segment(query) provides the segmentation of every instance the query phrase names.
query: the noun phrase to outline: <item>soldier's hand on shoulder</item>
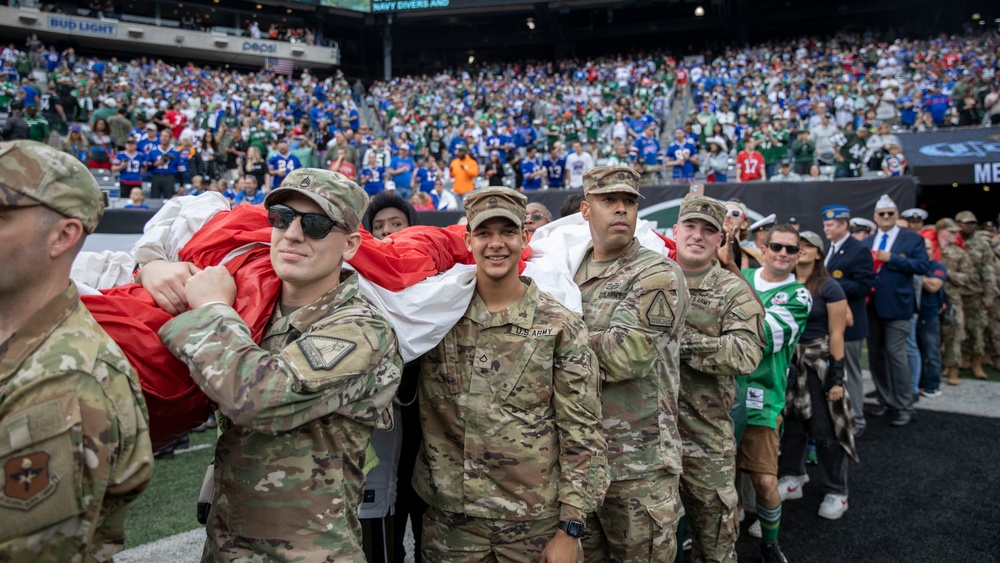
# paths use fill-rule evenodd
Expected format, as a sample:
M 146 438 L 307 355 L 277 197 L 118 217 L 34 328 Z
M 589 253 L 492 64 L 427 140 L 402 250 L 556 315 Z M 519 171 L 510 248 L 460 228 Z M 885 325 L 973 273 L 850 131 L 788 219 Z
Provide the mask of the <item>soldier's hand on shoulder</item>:
M 185 296 L 185 284 L 194 274 L 200 271 L 195 265 L 189 262 L 169 262 L 165 260 L 155 260 L 142 267 L 136 279 L 152 296 L 156 304 L 169 314 L 174 315 L 180 314 L 188 309 L 188 303 Z
M 196 273 L 190 277 L 185 285 L 185 296 L 191 309 L 195 309 L 206 304 L 217 302 L 223 302 L 231 306 L 235 299 L 237 290 L 234 278 L 224 266 L 212 266 Z

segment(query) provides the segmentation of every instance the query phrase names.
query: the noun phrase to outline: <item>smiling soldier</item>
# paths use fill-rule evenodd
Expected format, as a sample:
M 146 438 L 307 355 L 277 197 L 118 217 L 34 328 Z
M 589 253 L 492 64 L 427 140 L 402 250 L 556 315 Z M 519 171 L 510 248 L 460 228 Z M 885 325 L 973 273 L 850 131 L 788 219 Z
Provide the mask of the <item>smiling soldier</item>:
M 437 562 L 577 562 L 585 514 L 594 511 L 606 488 L 605 442 L 600 429 L 601 409 L 597 361 L 589 347 L 584 321 L 538 289 L 531 279 L 518 276 L 518 262 L 528 238 L 524 226 L 526 196 L 508 188 L 493 187 L 473 191 L 464 198 L 469 226 L 464 240 L 476 263 L 476 291 L 464 315 L 438 346 L 423 357 L 419 388 L 420 415 L 424 438 L 414 477 L 414 488 L 429 505 L 424 517 L 422 559 Z

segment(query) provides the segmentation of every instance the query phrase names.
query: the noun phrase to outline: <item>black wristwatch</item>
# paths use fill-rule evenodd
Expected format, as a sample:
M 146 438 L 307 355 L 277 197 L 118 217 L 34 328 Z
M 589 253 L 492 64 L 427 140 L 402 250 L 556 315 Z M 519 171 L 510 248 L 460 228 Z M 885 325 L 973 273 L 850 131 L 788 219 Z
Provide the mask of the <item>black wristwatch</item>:
M 580 538 L 584 534 L 585 524 L 579 521 L 560 521 L 558 528 L 574 538 Z

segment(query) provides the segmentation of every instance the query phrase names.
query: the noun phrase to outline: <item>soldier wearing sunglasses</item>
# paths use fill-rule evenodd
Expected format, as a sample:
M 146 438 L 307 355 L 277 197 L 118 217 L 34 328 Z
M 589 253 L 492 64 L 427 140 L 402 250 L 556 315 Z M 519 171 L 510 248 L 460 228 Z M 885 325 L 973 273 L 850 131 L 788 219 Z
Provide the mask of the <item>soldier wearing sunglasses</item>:
M 189 309 L 162 327 L 160 337 L 173 354 L 190 367 L 192 377 L 218 406 L 220 435 L 214 462 L 214 492 L 207 525 L 206 560 L 290 559 L 353 561 L 361 554 L 361 529 L 356 511 L 361 501 L 367 447 L 374 428 L 392 427 L 391 402 L 398 384 L 402 363 L 396 337 L 383 313 L 359 294 L 358 274 L 341 266 L 357 252 L 362 240 L 357 228 L 369 200 L 363 190 L 340 173 L 316 169 L 298 169 L 288 174 L 282 184 L 265 199 L 271 231 L 270 260 L 281 282 L 279 298 L 259 346 L 253 341 L 249 328 L 231 306 L 237 297 L 234 279 L 223 265 L 194 272 L 182 287 Z

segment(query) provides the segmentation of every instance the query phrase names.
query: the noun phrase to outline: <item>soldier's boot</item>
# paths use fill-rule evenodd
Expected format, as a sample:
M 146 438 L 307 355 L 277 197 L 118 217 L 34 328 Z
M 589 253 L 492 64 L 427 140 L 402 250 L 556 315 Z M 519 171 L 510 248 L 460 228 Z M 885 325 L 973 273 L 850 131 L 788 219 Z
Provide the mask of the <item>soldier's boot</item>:
M 971 367 L 972 365 L 972 372 L 975 378 L 980 379 L 988 379 L 988 376 L 984 370 L 982 365 L 983 357 L 981 356 L 977 356 L 972 359 Z
M 958 372 L 958 368 L 953 366 L 945 369 L 947 379 L 946 383 L 950 385 L 955 386 L 959 385 L 960 383 Z

